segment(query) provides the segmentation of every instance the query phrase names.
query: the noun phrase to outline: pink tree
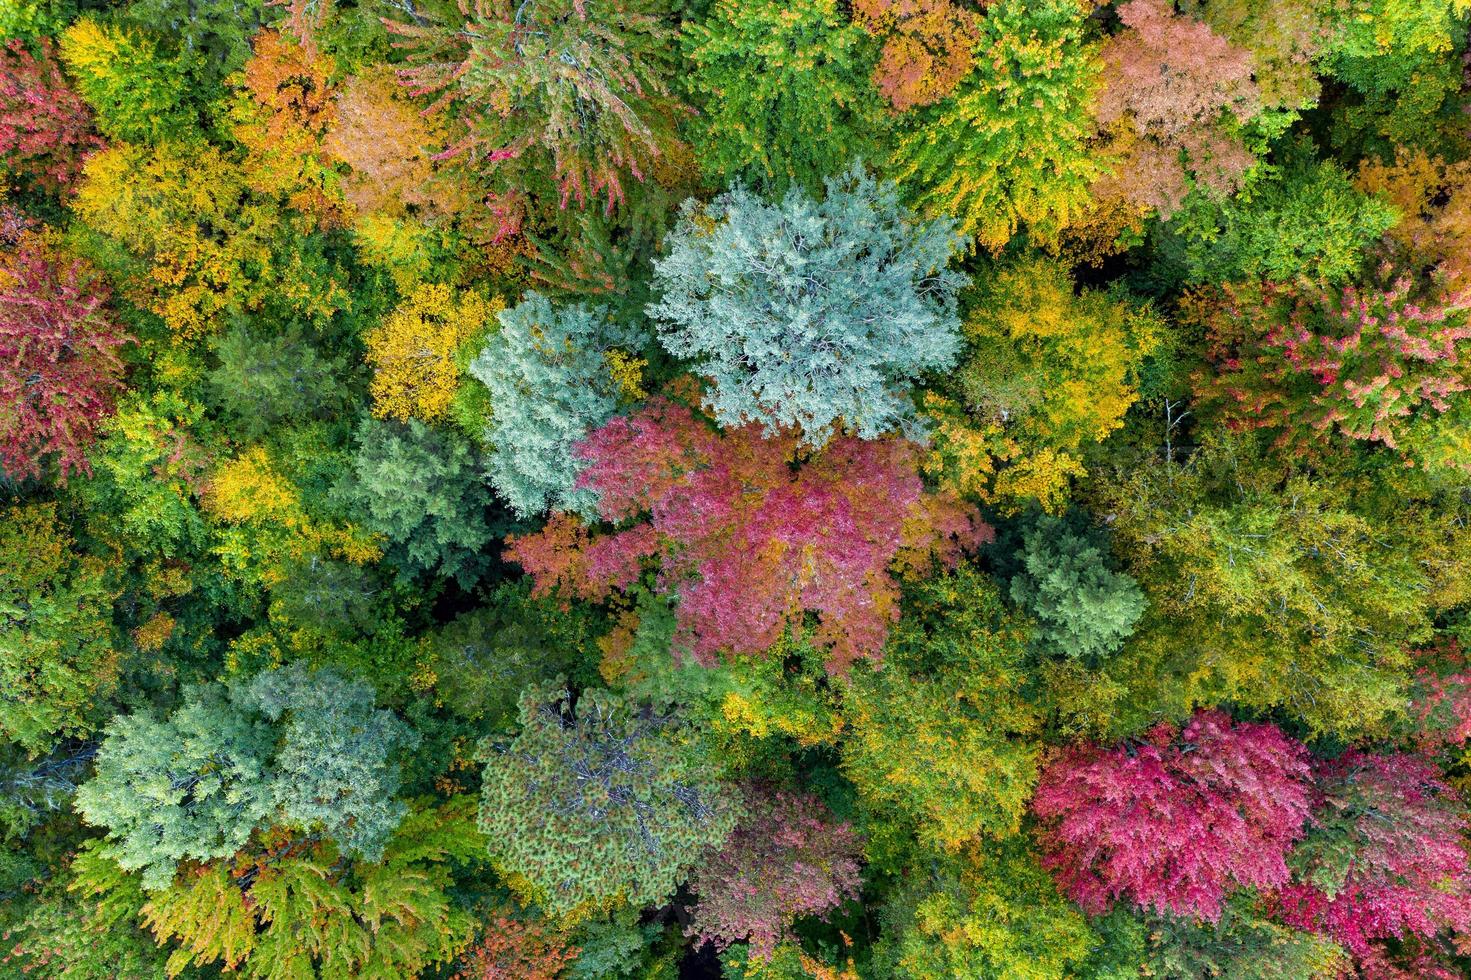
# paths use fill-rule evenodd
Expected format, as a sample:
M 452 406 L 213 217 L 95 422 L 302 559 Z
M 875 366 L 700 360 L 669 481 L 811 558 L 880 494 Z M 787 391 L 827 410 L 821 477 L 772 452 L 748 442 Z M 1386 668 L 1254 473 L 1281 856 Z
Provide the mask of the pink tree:
M 1233 191 L 1255 158 L 1232 128 L 1261 112 L 1261 98 L 1253 79 L 1252 55 L 1212 31 L 1206 24 L 1174 13 L 1174 4 L 1165 0 L 1131 0 L 1118 8 L 1126 29 L 1108 40 L 1103 49 L 1102 87 L 1095 111 L 1101 125 L 1115 132 L 1122 155 L 1113 175 L 1099 184 L 1098 193 L 1154 208 L 1165 218 L 1177 210 L 1190 188 L 1190 177 L 1214 192 Z
M 89 471 L 84 451 L 95 437 L 98 423 L 110 413 L 123 369 L 115 349 L 131 340 L 112 320 L 105 306 L 109 293 L 89 267 L 79 260 L 66 261 L 50 254 L 32 239 L 27 239 L 0 269 L 0 403 L 7 407 L 0 415 L 0 469 L 15 478 L 39 475 L 44 458 L 55 455 L 63 479 L 72 471 Z
M 39 42 L 40 58 L 33 56 L 22 41 L 15 39 L 0 48 L 0 167 L 29 177 L 45 190 L 68 191 L 79 175 L 87 155 L 103 143 L 91 129 L 91 113 L 80 97 L 69 88 L 53 57 L 52 45 L 47 39 Z
M 1471 930 L 1471 871 L 1461 837 L 1468 825 L 1466 805 L 1424 757 L 1411 754 L 1373 755 L 1352 751 L 1318 765 L 1318 798 L 1311 830 L 1293 856 L 1295 879 L 1277 894 L 1285 923 L 1325 934 L 1361 958 L 1376 959 L 1375 941 L 1411 937 L 1432 938 L 1443 930 Z
M 846 823 L 836 822 L 825 805 L 810 795 L 756 788 L 747 792 L 746 815 L 717 854 L 702 864 L 690 887 L 699 899 L 686 933 L 721 948 L 748 939 L 755 957 L 768 960 L 798 915 L 822 915 L 857 895 L 860 887 L 859 860 L 861 837 Z
M 1044 770 L 1031 807 L 1040 821 L 1045 864 L 1067 894 L 1091 913 L 1103 913 L 1120 897 L 1162 913 L 1217 921 L 1227 892 L 1234 887 L 1272 888 L 1288 882 L 1287 852 L 1301 832 L 1310 807 L 1306 749 L 1269 724 L 1235 724 L 1221 711 L 1201 711 L 1180 731 L 1169 725 L 1156 726 L 1141 743 L 1112 748 L 1086 745 L 1069 749 Z
M 917 470 L 919 450 L 905 440 L 840 437 L 794 468 L 801 447 L 792 435 L 764 439 L 759 425 L 720 433 L 684 406 L 657 398 L 636 414 L 614 419 L 588 436 L 575 450 L 587 463 L 578 485 L 596 491 L 600 516 L 624 529 L 594 537 L 572 517 L 554 518 L 542 532 L 512 540 L 508 555 L 535 576 L 538 592 L 558 591 L 596 600 L 633 584 L 647 559 L 656 560 L 661 587 L 679 595 L 675 648 L 709 664 L 720 654 L 760 654 L 774 645 L 784 630 L 811 612 L 818 618 L 813 640 L 829 651 L 828 670 L 840 674 L 857 658 L 878 659 L 897 610 L 898 585 L 890 570 L 920 570 L 935 562 L 954 563 L 962 549 L 986 541 L 991 533 L 972 507 L 949 495 L 926 492 Z

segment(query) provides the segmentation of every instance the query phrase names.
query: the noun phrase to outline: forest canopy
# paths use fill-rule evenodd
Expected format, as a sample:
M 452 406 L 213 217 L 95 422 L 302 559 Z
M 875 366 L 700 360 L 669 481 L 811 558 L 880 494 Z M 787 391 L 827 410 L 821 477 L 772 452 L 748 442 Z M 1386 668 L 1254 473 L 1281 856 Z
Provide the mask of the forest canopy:
M 36 980 L 1451 980 L 1471 967 L 1471 0 L 0 0 L 0 977 Z

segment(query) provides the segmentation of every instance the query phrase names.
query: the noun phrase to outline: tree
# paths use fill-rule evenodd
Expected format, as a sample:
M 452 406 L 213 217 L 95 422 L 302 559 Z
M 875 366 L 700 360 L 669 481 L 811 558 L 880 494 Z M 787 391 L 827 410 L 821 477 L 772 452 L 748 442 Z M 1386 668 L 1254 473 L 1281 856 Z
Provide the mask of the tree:
M 695 865 L 704 850 L 724 842 L 735 820 L 735 803 L 715 772 L 676 738 L 671 722 L 601 689 L 585 689 L 574 702 L 569 692 L 531 686 L 521 697 L 521 730 L 509 746 L 486 748 L 479 826 L 490 842 L 492 861 L 502 873 L 524 883 L 527 894 L 555 919 L 568 920 L 621 903 L 639 906 L 664 901 Z
M 1148 308 L 1135 305 L 1119 295 L 1092 290 L 1076 290 L 1068 269 L 1062 262 L 1037 258 L 1003 266 L 978 278 L 972 293 L 966 297 L 970 310 L 964 324 L 969 350 L 948 385 L 926 396 L 927 415 L 934 424 L 932 452 L 926 468 L 945 486 L 1013 511 L 1031 498 L 1050 510 L 1058 509 L 1067 492 L 1069 477 L 1087 474 L 1081 460 L 1087 450 L 1122 426 L 1124 415 L 1137 398 L 1142 369 L 1168 336 L 1161 319 Z
M 124 369 L 116 350 L 132 340 L 116 323 L 106 307 L 110 291 L 88 264 L 52 253 L 35 239 L 27 239 L 0 264 L 0 398 L 8 407 L 0 422 L 0 469 L 14 479 L 41 475 L 43 462 L 54 457 L 63 478 L 76 471 L 91 472 L 85 452 L 96 436 L 100 422 L 111 413 Z
M 722 949 L 742 940 L 749 941 L 752 959 L 769 959 L 798 916 L 824 915 L 845 900 L 857 898 L 860 882 L 858 858 L 862 840 L 848 824 L 835 821 L 827 807 L 811 795 L 754 786 L 744 794 L 744 816 L 716 855 L 699 865 L 689 887 L 698 898 L 686 934 Z
M 1401 452 L 1420 466 L 1471 467 L 1460 450 L 1469 436 L 1445 431 L 1442 421 L 1456 430 L 1471 430 L 1458 396 L 1471 386 L 1460 361 L 1471 352 L 1471 291 L 1444 295 L 1440 290 L 1419 288 L 1410 275 L 1384 271 L 1384 284 L 1350 285 L 1337 289 L 1316 283 L 1226 290 L 1223 303 L 1206 314 L 1216 372 L 1196 380 L 1201 400 L 1218 406 L 1231 428 L 1276 430 L 1278 445 L 1311 452 L 1324 432 L 1378 443 Z
M 816 192 L 824 179 L 870 151 L 883 128 L 874 93 L 865 75 L 872 60 L 870 46 L 862 31 L 849 22 L 834 0 L 798 0 L 796 4 L 772 2 L 745 3 L 718 0 L 707 19 L 685 24 L 683 49 L 694 70 L 689 85 L 705 102 L 697 122 L 696 154 L 703 171 L 725 178 L 742 178 L 780 194 L 794 187 Z
M 385 22 L 390 31 L 403 37 L 411 65 L 401 75 L 415 95 L 439 94 L 433 109 L 458 103 L 464 110 L 466 135 L 441 152 L 441 159 L 466 154 L 498 176 L 493 192 L 508 216 L 519 208 L 515 202 L 540 186 L 553 185 L 561 207 L 602 197 L 609 212 L 623 200 L 628 176 L 641 181 L 672 139 L 673 122 L 682 110 L 667 88 L 669 28 L 663 22 L 665 11 L 656 0 L 544 0 L 530 5 L 501 0 L 460 0 L 461 25 Z M 512 233 L 515 222 L 502 221 L 501 234 Z
M 325 834 L 345 853 L 373 863 L 381 859 L 385 842 L 407 814 L 407 806 L 396 798 L 400 783 L 397 756 L 418 745 L 419 737 L 391 712 L 374 708 L 375 691 L 364 681 L 350 680 L 329 669 L 311 671 L 298 662 L 277 670 L 261 672 L 231 695 L 239 707 L 257 711 L 277 729 L 277 743 L 271 759 L 272 798 L 284 825 Z
M 0 51 L 0 170 L 23 177 L 47 192 L 68 192 L 80 176 L 86 156 L 102 145 L 91 126 L 91 113 L 80 97 L 69 87 L 55 60 L 55 47 L 48 38 L 38 42 L 39 56 L 33 55 L 22 40 L 12 38 Z
M 1096 658 L 1116 650 L 1128 637 L 1148 604 L 1135 579 L 1114 569 L 1106 541 L 1099 533 L 1079 534 L 1058 518 L 1042 514 L 1023 534 L 1022 570 L 1010 581 L 1010 597 L 1041 622 L 1035 638 L 1043 650 L 1057 650 L 1070 657 Z
M 883 932 L 873 954 L 878 974 L 905 980 L 947 980 L 958 977 L 991 977 L 1018 980 L 1072 976 L 1084 960 L 1097 939 L 1081 913 L 1058 895 L 1055 885 L 1026 846 L 1026 837 L 1013 836 L 994 843 L 968 845 L 957 855 L 917 860 L 914 866 L 903 869 L 896 887 L 882 909 Z
M 1301 837 L 1310 808 L 1306 751 L 1272 725 L 1233 722 L 1223 711 L 1201 711 L 1181 730 L 1162 723 L 1136 743 L 1114 748 L 1086 745 L 1068 748 L 1043 770 L 1031 808 L 1040 822 L 1045 866 L 1055 875 L 1062 890 L 1091 913 L 1102 913 L 1120 898 L 1164 914 L 1218 921 L 1227 892 L 1233 888 L 1271 889 L 1288 882 L 1287 850 Z
M 1174 14 L 1173 5 L 1162 0 L 1130 0 L 1118 9 L 1126 29 L 1111 37 L 1102 48 L 1103 78 L 1095 113 L 1104 132 L 1111 133 L 1118 156 L 1114 174 L 1100 182 L 1097 192 L 1153 208 L 1168 219 L 1194 186 L 1219 197 L 1237 190 L 1256 157 L 1242 140 L 1240 129 L 1260 113 L 1264 105 L 1253 79 L 1251 55 L 1211 30 L 1207 24 Z
M 451 430 L 430 429 L 414 418 L 406 424 L 363 419 L 354 437 L 357 444 L 350 471 L 341 475 L 331 494 L 349 520 L 388 539 L 386 556 L 405 578 L 426 573 L 452 577 L 468 588 L 489 563 L 482 549 L 498 532 L 492 513 L 493 500 L 480 475 L 483 466 L 481 454 Z
M 95 776 L 78 789 L 75 806 L 89 824 L 107 830 L 105 853 L 126 871 L 141 872 L 143 886 L 153 893 L 168 888 L 181 860 L 202 861 L 230 857 L 245 847 L 251 835 L 273 812 L 273 787 L 267 767 L 272 738 L 268 724 L 237 710 L 217 685 L 189 690 L 181 706 L 162 721 L 146 710 L 117 717 L 109 724 L 97 755 Z
M 1397 520 L 1408 535 L 1419 506 L 1409 490 L 1391 486 L 1357 488 L 1352 480 L 1252 457 L 1250 444 L 1216 437 L 1197 450 L 1185 464 L 1153 459 L 1100 488 L 1099 509 L 1113 530 L 1115 546 L 1151 603 L 1130 643 L 1103 666 L 1103 672 L 1130 691 L 1124 705 L 1136 714 L 1120 731 L 1144 726 L 1152 713 L 1179 714 L 1198 706 L 1229 702 L 1262 710 L 1283 707 L 1317 734 L 1379 732 L 1405 704 L 1405 649 L 1427 638 L 1435 575 L 1430 564 L 1392 544 L 1376 529 Z M 1428 557 L 1443 529 L 1413 532 Z M 1385 493 L 1383 512 L 1370 501 Z
M 1001 0 L 991 6 L 981 24 L 981 38 L 976 48 L 976 70 L 946 99 L 914 115 L 900 135 L 891 163 L 892 173 L 911 200 L 928 216 L 955 216 L 959 232 L 998 252 L 1023 225 L 1044 241 L 1083 213 L 1089 202 L 1089 186 L 1104 170 L 1084 146 L 1093 128 L 1089 108 L 1098 81 L 1095 52 L 1084 39 L 1084 12 L 1078 0 Z
M 855 21 L 884 42 L 872 76 L 874 85 L 898 113 L 933 104 L 948 96 L 973 69 L 975 50 L 981 39 L 980 17 L 973 11 L 946 0 L 857 0 L 852 7 Z
M 160 942 L 176 945 L 166 964 L 175 977 L 192 967 L 208 969 L 214 964 L 254 980 L 299 976 L 418 976 L 438 965 L 449 965 L 469 942 L 475 919 L 452 899 L 450 865 L 474 862 L 484 845 L 473 827 L 474 799 L 458 795 L 437 806 L 416 807 L 386 844 L 382 860 L 371 864 L 345 859 L 330 843 L 276 834 L 232 862 L 206 865 L 163 891 L 149 894 L 138 915 Z M 100 871 L 98 889 L 116 888 Z
M 965 565 L 916 587 L 886 650 L 882 670 L 855 670 L 842 694 L 847 729 L 842 745 L 843 770 L 863 801 L 879 813 L 892 814 L 926 846 L 952 852 L 981 836 L 999 838 L 1017 833 L 1036 782 L 1039 753 L 1034 740 L 1043 716 L 1027 696 L 1026 632 L 1024 626 L 1004 610 L 993 584 Z
M 1384 200 L 1355 189 L 1347 173 L 1335 162 L 1314 160 L 1303 146 L 1290 147 L 1284 164 L 1274 177 L 1253 182 L 1251 192 L 1218 201 L 1202 195 L 1193 196 L 1167 226 L 1179 239 L 1166 247 L 1179 253 L 1186 282 L 1193 284 L 1264 280 L 1287 283 L 1303 276 L 1338 285 L 1353 278 L 1380 237 L 1396 222 L 1396 211 Z
M 1360 162 L 1355 187 L 1392 206 L 1400 216 L 1385 236 L 1398 247 L 1393 260 L 1406 269 L 1429 264 L 1450 290 L 1460 290 L 1471 281 L 1471 161 L 1450 162 L 1417 149 L 1397 150 L 1393 164 L 1373 157 Z
M 828 672 L 843 674 L 856 658 L 879 660 L 890 623 L 897 617 L 897 590 L 890 567 L 919 571 L 935 562 L 946 565 L 991 534 L 972 509 L 950 496 L 927 493 L 916 471 L 916 447 L 898 439 L 868 441 L 840 436 L 796 472 L 789 464 L 799 450 L 795 437 L 764 438 L 754 425 L 718 435 L 684 406 L 657 399 L 634 415 L 615 418 L 580 443 L 577 452 L 588 462 L 578 485 L 595 493 L 602 519 L 626 524 L 623 530 L 593 539 L 576 519 L 559 515 L 539 533 L 512 539 L 507 555 L 536 577 L 538 595 L 554 591 L 598 600 L 636 583 L 645 559 L 658 558 L 661 587 L 679 595 L 675 649 L 709 665 L 719 656 L 761 655 L 789 629 L 800 629 L 806 609 L 819 616 L 811 642 L 828 653 Z
M 461 967 L 452 980 L 555 980 L 564 975 L 563 971 L 577 960 L 579 949 L 538 921 L 499 915 L 488 923 L 481 937 L 461 958 Z
M 1466 806 L 1426 759 L 1410 754 L 1371 755 L 1354 750 L 1318 764 L 1317 795 L 1308 834 L 1291 856 L 1295 879 L 1279 893 L 1284 922 L 1327 935 L 1361 958 L 1369 955 L 1374 941 L 1418 936 L 1429 940 L 1444 930 L 1464 932 L 1471 927 L 1471 862 L 1460 839 L 1469 824 Z
M 498 298 L 487 299 L 475 290 L 458 291 L 445 284 L 426 284 L 418 288 L 391 314 L 365 337 L 367 359 L 375 371 L 371 389 L 374 416 L 406 422 L 415 417 L 425 422 L 442 422 L 448 415 L 462 376 L 461 352 L 491 329 L 491 317 L 505 307 Z
M 62 737 L 90 732 L 95 710 L 114 690 L 119 676 L 119 656 L 113 645 L 111 607 L 118 594 L 108 563 L 79 551 L 59 519 L 55 504 L 36 503 L 0 510 L 0 619 L 0 682 L 7 694 L 0 701 L 0 734 L 36 755 L 51 749 Z
M 899 205 L 895 188 L 870 179 L 856 166 L 847 175 L 827 180 L 827 195 L 821 203 L 792 188 L 779 205 L 767 204 L 739 185 L 703 209 L 687 203 L 664 258 L 655 263 L 655 289 L 661 298 L 647 309 L 660 323 L 660 340 L 674 355 L 693 359 L 698 370 L 714 379 L 708 403 L 722 426 L 759 422 L 768 429 L 795 427 L 809 444 L 821 445 L 840 424 L 871 439 L 908 417 L 906 384 L 924 371 L 949 368 L 958 350 L 954 297 L 962 277 L 944 268 L 956 244 L 947 221 L 920 222 Z
M 168 57 L 151 36 L 138 29 L 87 17 L 74 21 L 61 36 L 60 49 L 63 60 L 76 82 L 77 90 L 96 113 L 98 125 L 105 135 L 121 141 L 147 143 L 183 136 L 192 125 L 191 112 L 185 104 L 187 84 L 184 68 L 179 59 Z
M 325 352 L 298 328 L 264 330 L 242 321 L 220 336 L 214 350 L 219 362 L 208 374 L 204 382 L 211 401 L 231 433 L 244 443 L 257 442 L 278 426 L 336 417 L 351 408 L 351 393 L 344 382 L 352 377 L 345 356 Z
M 621 403 L 636 394 L 615 375 L 617 365 L 630 362 L 643 341 L 636 329 L 616 323 L 611 308 L 584 304 L 555 306 L 534 290 L 520 304 L 499 314 L 500 329 L 490 336 L 468 369 L 489 390 L 492 413 L 484 435 L 493 448 L 488 463 L 488 478 L 515 512 L 524 517 L 536 516 L 550 507 L 588 512 L 592 502 L 588 493 L 574 489 L 584 464 L 573 452 L 574 445 L 611 417 Z

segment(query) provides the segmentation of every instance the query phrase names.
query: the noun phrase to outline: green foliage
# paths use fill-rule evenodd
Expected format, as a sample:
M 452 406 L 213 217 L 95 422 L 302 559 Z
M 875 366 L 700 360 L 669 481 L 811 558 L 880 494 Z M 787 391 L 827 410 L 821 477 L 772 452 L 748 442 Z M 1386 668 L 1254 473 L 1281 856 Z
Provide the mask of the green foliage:
M 309 671 L 299 662 L 258 675 L 232 695 L 239 705 L 256 710 L 277 728 L 279 740 L 271 761 L 272 795 L 282 820 L 289 825 L 326 834 L 346 853 L 371 862 L 382 858 L 384 842 L 403 819 L 408 809 L 396 796 L 400 785 L 395 756 L 418 745 L 418 736 L 389 711 L 374 709 L 374 691 L 367 683 L 347 679 L 330 670 Z
M 718 422 L 731 427 L 757 422 L 769 430 L 795 427 L 810 444 L 821 445 L 841 425 L 870 440 L 908 418 L 911 409 L 902 385 L 925 371 L 948 368 L 958 351 L 954 297 L 962 278 L 945 268 L 955 244 L 948 222 L 919 222 L 899 204 L 894 186 L 872 180 L 857 165 L 846 175 L 826 180 L 827 196 L 819 203 L 793 187 L 779 205 L 768 204 L 739 185 L 702 209 L 687 201 L 665 258 L 656 262 L 654 282 L 661 299 L 647 309 L 660 323 L 660 339 L 672 354 L 694 360 L 700 373 L 714 379 L 708 402 Z
M 990 6 L 982 21 L 974 71 L 949 98 L 914 115 L 898 136 L 892 164 L 895 177 L 925 214 L 954 216 L 961 232 L 994 252 L 1000 250 L 1023 225 L 1045 242 L 1087 210 L 1089 184 L 1106 170 L 1103 164 L 1088 153 L 1086 142 L 1093 128 L 1090 106 L 1097 84 L 1096 52 L 1085 39 L 1083 5 L 1075 0 L 1002 0 Z
M 220 338 L 215 351 L 219 362 L 208 374 L 207 383 L 212 403 L 217 406 L 223 420 L 242 443 L 256 442 L 278 424 L 331 417 L 350 405 L 350 395 L 341 381 L 348 373 L 344 358 L 324 354 L 298 330 L 262 332 L 240 322 Z
M 49 750 L 59 738 L 89 732 L 96 702 L 110 695 L 118 676 L 118 654 L 114 651 L 110 607 L 117 594 L 106 562 L 80 553 L 58 520 L 55 505 L 38 504 L 0 510 L 0 621 L 0 685 L 6 693 L 0 700 L 0 734 L 36 755 Z
M 116 717 L 109 726 L 98 754 L 95 776 L 77 790 L 76 807 L 88 823 L 107 830 L 106 853 L 128 872 L 141 872 L 142 885 L 153 892 L 169 887 L 179 862 L 187 858 L 202 861 L 231 856 L 244 847 L 255 829 L 272 812 L 273 794 L 266 761 L 272 744 L 268 725 L 235 709 L 219 686 L 207 686 L 186 693 L 184 703 L 164 721 L 146 711 Z
M 843 744 L 844 771 L 866 803 L 910 823 L 927 846 L 953 849 L 980 835 L 1003 836 L 1016 833 L 1037 777 L 1038 747 L 1032 739 L 1042 720 L 1037 708 L 1025 697 L 1027 635 L 1024 625 L 1006 613 L 994 585 L 973 569 L 965 567 L 917 587 L 889 644 L 882 670 L 855 669 L 843 702 L 850 730 Z
M 484 435 L 493 448 L 488 463 L 488 478 L 519 516 L 532 518 L 550 508 L 591 511 L 591 494 L 574 488 L 582 464 L 572 450 L 576 442 L 611 417 L 626 395 L 614 374 L 610 351 L 635 352 L 642 346 L 637 331 L 615 323 L 610 308 L 582 305 L 553 307 L 541 293 L 531 292 L 520 304 L 499 314 L 500 329 L 490 336 L 468 370 L 489 389 L 492 415 Z
M 491 493 L 480 475 L 484 464 L 480 453 L 453 430 L 431 428 L 416 420 L 398 424 L 366 417 L 358 424 L 350 472 L 344 473 L 333 489 L 333 498 L 349 520 L 387 539 L 386 557 L 405 578 L 431 573 L 454 578 L 468 588 L 489 564 L 483 548 L 498 534 Z
M 154 37 L 138 29 L 88 17 L 75 21 L 61 37 L 61 56 L 77 83 L 78 91 L 96 113 L 99 127 L 105 134 L 118 140 L 145 143 L 183 136 L 190 126 L 190 113 L 185 104 L 188 83 L 180 60 L 166 54 Z
M 702 762 L 673 723 L 609 692 L 585 689 L 575 701 L 569 692 L 533 686 L 521 695 L 521 731 L 506 747 L 486 746 L 479 827 L 489 840 L 493 864 L 555 918 L 573 919 L 620 904 L 639 906 L 666 900 L 706 848 L 721 843 L 734 825 L 735 803 L 708 762 Z
M 695 121 L 697 157 L 703 170 L 724 179 L 744 178 L 764 190 L 783 193 L 794 184 L 815 193 L 827 176 L 840 172 L 853 158 L 871 156 L 885 128 L 881 103 L 868 78 L 875 55 L 873 43 L 833 0 L 759 0 L 755 3 L 717 0 L 707 20 L 687 23 L 682 44 L 694 71 L 686 84 L 703 102 L 703 111 Z
M 1331 161 L 1315 161 L 1299 150 L 1277 175 L 1256 184 L 1239 196 L 1218 203 L 1197 195 L 1168 227 L 1177 235 L 1185 279 L 1191 283 L 1216 283 L 1246 280 L 1293 281 L 1301 275 L 1337 284 L 1349 279 L 1365 264 L 1367 252 L 1400 217 L 1388 203 L 1357 190 L 1344 169 Z
M 873 955 L 881 975 L 908 980 L 947 980 L 954 977 L 986 977 L 1001 980 L 1040 980 L 1077 975 L 1070 971 L 1084 960 L 1096 940 L 1083 915 L 1059 896 L 1052 881 L 1026 847 L 1026 837 L 1012 837 L 993 845 L 971 846 L 959 855 L 910 870 L 884 907 L 884 936 Z
M 1131 633 L 1148 602 L 1131 576 L 1114 570 L 1106 539 L 1100 533 L 1079 532 L 1062 519 L 1043 514 L 1023 533 L 1022 569 L 1010 582 L 1010 597 L 1040 621 L 1034 637 L 1044 652 L 1058 651 L 1069 657 L 1095 658 L 1115 651 Z

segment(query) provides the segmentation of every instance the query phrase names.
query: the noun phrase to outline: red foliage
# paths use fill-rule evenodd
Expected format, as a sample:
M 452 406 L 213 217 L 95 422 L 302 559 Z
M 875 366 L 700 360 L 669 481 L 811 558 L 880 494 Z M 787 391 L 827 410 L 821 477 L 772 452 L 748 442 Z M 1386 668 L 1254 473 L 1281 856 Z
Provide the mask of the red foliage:
M 1279 445 L 1318 442 L 1324 430 L 1334 429 L 1351 438 L 1379 442 L 1396 449 L 1406 423 L 1418 410 L 1446 411 L 1449 397 L 1469 388 L 1460 360 L 1471 337 L 1471 291 L 1421 303 L 1412 298 L 1412 279 L 1400 275 L 1386 287 L 1348 285 L 1339 291 L 1316 285 L 1226 287 L 1225 300 L 1207 319 L 1216 371 L 1200 378 L 1199 394 L 1220 403 L 1228 424 L 1237 429 L 1272 428 L 1281 430 Z
M 718 853 L 702 864 L 690 887 L 699 899 L 685 934 L 713 943 L 718 950 L 747 939 L 754 957 L 768 960 L 797 916 L 826 914 L 845 900 L 857 897 L 861 882 L 859 872 L 860 836 L 846 823 L 836 823 L 825 805 L 811 795 L 756 789 L 747 793 L 746 814 Z
M 593 540 L 573 518 L 556 517 L 541 532 L 512 540 L 508 554 L 535 577 L 539 593 L 554 591 L 597 600 L 633 583 L 642 558 L 658 556 L 662 586 L 679 594 L 677 648 L 708 664 L 721 652 L 758 655 L 776 643 L 783 630 L 811 610 L 819 617 L 815 640 L 830 651 L 828 670 L 842 673 L 856 658 L 880 659 L 890 622 L 897 616 L 898 587 L 889 571 L 892 563 L 907 569 L 956 560 L 961 549 L 987 541 L 991 532 L 972 508 L 952 496 L 927 493 L 917 472 L 918 449 L 899 438 L 867 441 L 842 436 L 797 468 L 789 465 L 800 449 L 795 437 L 764 438 L 758 425 L 718 434 L 685 407 L 657 399 L 633 416 L 616 418 L 589 435 L 576 451 L 588 464 L 579 484 L 598 493 L 600 516 L 611 522 L 638 521 L 625 530 Z
M 42 188 L 52 191 L 68 191 L 80 175 L 86 157 L 103 144 L 91 128 L 91 113 L 80 97 L 69 88 L 54 59 L 54 51 L 49 39 L 39 42 L 40 58 L 34 57 L 22 41 L 14 39 L 0 49 L 0 168 L 29 176 Z
M 1352 751 L 1318 765 L 1319 799 L 1313 815 L 1314 828 L 1303 846 L 1303 872 L 1277 895 L 1283 920 L 1294 927 L 1321 932 L 1359 956 L 1371 956 L 1373 941 L 1412 935 L 1429 938 L 1448 928 L 1462 933 L 1471 928 L 1471 868 L 1461 838 L 1469 822 L 1465 805 L 1424 757 L 1408 754 L 1372 755 Z
M 979 18 L 976 13 L 946 0 L 854 0 L 854 19 L 869 32 L 885 40 L 873 77 L 874 84 L 898 112 L 934 103 L 949 95 L 973 67 L 974 50 L 980 39 Z
M 1031 807 L 1043 825 L 1044 862 L 1064 891 L 1090 913 L 1103 913 L 1119 897 L 1163 913 L 1217 921 L 1228 890 L 1239 885 L 1270 889 L 1288 881 L 1287 851 L 1300 834 L 1310 807 L 1306 750 L 1271 724 L 1234 724 L 1222 711 L 1199 711 L 1181 733 L 1168 724 L 1155 727 L 1142 744 L 1111 748 L 1086 745 L 1069 749 L 1043 772 Z
M 1471 738 L 1471 666 L 1456 640 L 1448 639 L 1418 653 L 1421 664 L 1417 669 L 1412 687 L 1411 712 L 1413 727 L 1409 734 L 1410 739 L 1421 752 L 1431 752 L 1444 746 L 1463 745 Z
M 551 932 L 539 923 L 501 916 L 492 921 L 480 940 L 462 956 L 460 969 L 452 980 L 555 980 L 565 968 L 575 961 L 580 951 L 577 947 L 571 946 L 560 935 Z
M 86 264 L 54 257 L 32 239 L 26 239 L 0 268 L 0 403 L 7 407 L 0 415 L 0 468 L 14 478 L 39 475 L 43 458 L 55 454 L 63 479 L 73 470 L 90 471 L 83 450 L 95 439 L 97 424 L 110 413 L 123 368 L 115 349 L 131 340 L 113 321 L 105 307 L 109 291 Z
M 1126 30 L 1110 39 L 1103 48 L 1103 86 L 1095 110 L 1101 125 L 1120 128 L 1129 135 L 1119 144 L 1123 154 L 1115 176 L 1099 184 L 1100 196 L 1117 196 L 1133 203 L 1153 207 L 1166 217 L 1177 209 L 1190 187 L 1179 160 L 1183 150 L 1189 171 L 1205 186 L 1222 194 L 1233 190 L 1254 158 L 1238 138 L 1219 126 L 1228 114 L 1243 123 L 1261 111 L 1260 95 L 1253 80 L 1251 53 L 1236 47 L 1205 24 L 1173 13 L 1173 4 L 1160 0 L 1131 0 L 1118 9 Z

